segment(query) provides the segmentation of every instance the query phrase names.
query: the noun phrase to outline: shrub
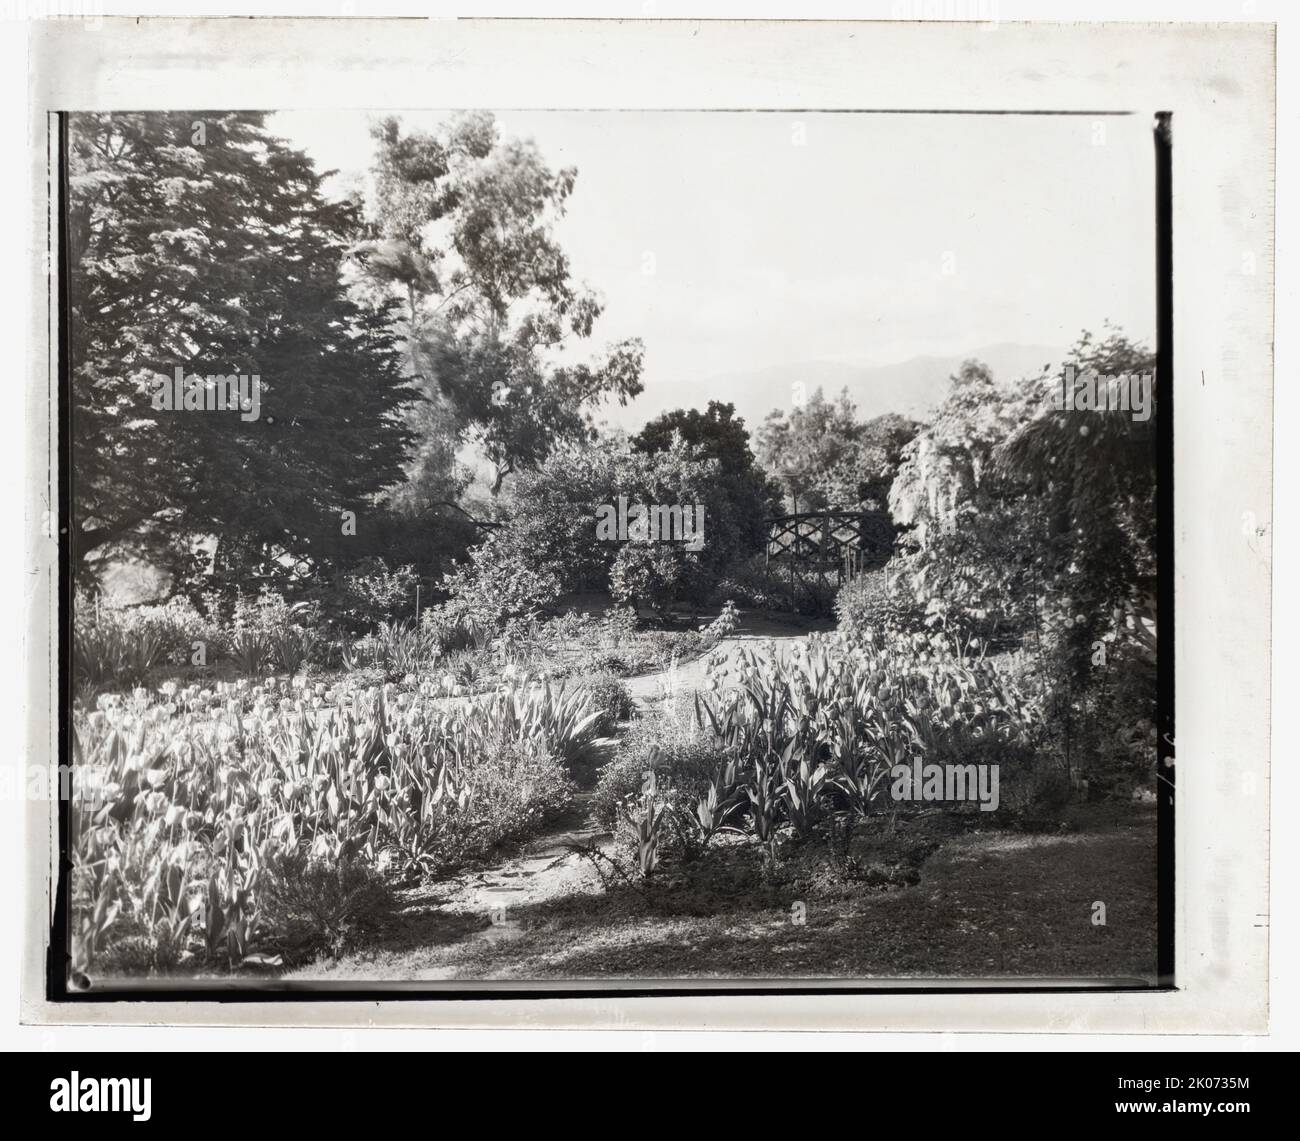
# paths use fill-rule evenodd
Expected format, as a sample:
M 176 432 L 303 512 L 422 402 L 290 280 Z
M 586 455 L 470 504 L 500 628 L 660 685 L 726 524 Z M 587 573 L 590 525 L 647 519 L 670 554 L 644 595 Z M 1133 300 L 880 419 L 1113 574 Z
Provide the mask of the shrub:
M 489 631 L 491 637 L 510 618 L 534 618 L 560 597 L 561 589 L 557 576 L 549 571 L 536 569 L 521 560 L 510 544 L 513 535 L 493 531 L 483 543 L 470 551 L 470 562 L 444 577 L 443 587 L 451 597 L 445 607 L 446 617 L 456 622 Z
M 999 813 L 1014 815 L 1034 815 L 1057 810 L 1064 806 L 1070 795 L 1069 781 L 1063 766 L 1042 754 L 1032 741 L 1007 738 L 995 735 L 971 738 L 958 734 L 948 734 L 937 737 L 926 757 L 927 763 L 962 765 L 996 765 L 999 779 Z
M 882 568 L 858 576 L 841 587 L 835 601 L 835 610 L 841 630 L 851 634 L 860 634 L 870 630 L 910 633 L 923 629 L 925 616 L 924 607 L 901 585 L 891 585 L 886 569 Z
M 692 660 L 710 649 L 715 643 L 707 640 L 703 632 L 695 630 L 678 631 L 661 633 L 653 642 L 654 662 L 660 671 L 671 671 L 677 665 Z
M 1154 784 L 1157 768 L 1156 712 L 1155 613 L 1144 605 L 1116 609 L 1109 629 L 1091 629 L 1072 611 L 1076 609 L 1051 599 L 1041 615 L 1041 634 L 1027 641 L 1025 648 L 1006 657 L 1016 671 L 1018 687 L 1033 697 L 1044 713 L 1040 750 L 1051 757 L 1066 783 L 1085 791 L 1088 799 L 1129 799 L 1135 789 Z
M 788 579 L 768 570 L 764 556 L 762 554 L 735 562 L 722 576 L 710 596 L 710 602 L 719 605 L 730 599 L 747 608 L 790 611 L 795 609 L 795 601 L 790 591 Z
M 160 605 L 117 608 L 103 606 L 84 598 L 77 601 L 74 616 L 74 667 L 78 684 L 95 688 L 106 686 L 124 688 L 143 683 L 154 668 L 164 665 L 183 666 L 189 665 L 195 642 L 203 642 L 209 663 L 229 649 L 225 633 L 204 615 L 187 599 L 177 598 Z
M 373 628 L 382 622 L 392 622 L 400 618 L 413 618 L 419 577 L 411 565 L 390 569 L 383 559 L 377 557 L 366 560 L 337 577 L 331 588 L 319 597 L 331 619 L 343 627 L 346 632 L 357 634 Z
M 108 684 L 132 686 L 144 681 L 152 667 L 162 659 L 163 641 L 157 630 L 133 626 L 114 617 L 100 616 L 92 622 L 75 624 L 73 638 L 74 671 L 77 685 L 96 687 Z
M 179 964 L 183 951 L 189 924 L 183 921 L 174 925 L 168 917 L 161 917 L 151 924 L 141 918 L 133 917 L 122 922 L 114 940 L 106 949 L 99 962 L 100 968 L 106 972 L 135 977 L 166 974 Z
M 260 921 L 270 933 L 267 948 L 278 953 L 286 965 L 301 963 L 322 954 L 339 955 L 353 945 L 357 937 L 376 930 L 394 907 L 394 894 L 382 875 L 374 867 L 355 859 L 331 860 L 312 858 L 298 851 L 280 857 L 264 872 L 259 891 Z
M 201 612 L 190 599 L 178 597 L 159 605 L 138 607 L 126 613 L 133 624 L 158 631 L 163 644 L 162 652 L 168 665 L 185 667 L 190 664 L 196 642 L 204 643 L 206 659 L 211 662 L 226 653 L 228 645 L 226 632 L 216 619 L 217 613 L 214 597 L 206 600 L 206 613 Z
M 563 761 L 557 753 L 527 748 L 517 742 L 507 741 L 482 759 L 475 771 L 472 840 L 457 855 L 462 859 L 472 858 L 507 840 L 527 834 L 562 811 L 571 801 L 575 788 Z
M 712 775 L 724 759 L 719 745 L 695 726 L 686 709 L 678 703 L 661 713 L 637 722 L 619 747 L 613 759 L 601 769 L 591 803 L 592 815 L 606 827 L 613 827 L 623 814 L 622 809 L 638 803 L 646 783 L 646 774 L 653 772 L 655 787 L 661 796 L 677 791 L 685 804 L 706 793 Z
M 692 572 L 691 555 L 685 554 L 668 544 L 640 544 L 628 542 L 619 549 L 610 568 L 610 592 L 621 603 L 632 605 L 642 603 L 661 616 L 666 616 L 675 600 L 686 591 Z
M 300 672 L 323 642 L 317 632 L 321 622 L 319 602 L 302 601 L 291 604 L 278 592 L 265 589 L 255 600 L 241 594 L 236 597 L 231 611 L 229 640 L 230 655 L 238 671 L 245 676 L 255 676 L 270 668 L 293 674 Z
M 679 439 L 663 450 L 639 451 L 626 442 L 602 442 L 599 446 L 567 447 L 552 454 L 534 470 L 520 473 L 507 498 L 503 523 L 470 553 L 470 561 L 443 581 L 451 601 L 496 628 L 512 617 L 534 618 L 552 606 L 565 592 L 608 591 L 622 603 L 648 606 L 663 614 L 675 600 L 703 603 L 724 567 L 755 548 L 753 498 L 733 499 L 733 478 L 722 471 L 718 460 L 697 453 Z M 624 538 L 602 533 L 603 510 L 616 505 L 688 505 L 703 512 L 701 543 L 645 542 L 635 536 L 635 518 Z
M 626 685 L 614 673 L 602 671 L 576 675 L 570 682 L 586 692 L 590 697 L 592 711 L 601 714 L 595 724 L 595 732 L 602 737 L 613 733 L 618 723 L 631 719 L 635 711 L 635 703 Z

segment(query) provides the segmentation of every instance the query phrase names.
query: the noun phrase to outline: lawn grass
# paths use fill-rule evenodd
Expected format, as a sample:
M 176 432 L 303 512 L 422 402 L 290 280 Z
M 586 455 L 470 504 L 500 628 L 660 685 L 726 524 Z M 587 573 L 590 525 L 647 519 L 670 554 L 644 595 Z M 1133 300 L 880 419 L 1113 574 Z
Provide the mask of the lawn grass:
M 289 976 L 343 981 L 415 979 L 846 978 L 1082 978 L 1154 982 L 1156 966 L 1156 862 L 1154 809 L 1143 804 L 1073 809 L 1055 831 L 1033 832 L 985 827 L 981 818 L 931 817 L 857 839 L 852 873 L 822 844 L 794 851 L 769 875 L 753 843 L 724 844 L 695 864 L 664 868 L 658 887 L 602 886 L 595 872 L 575 856 L 558 866 L 552 894 L 533 892 L 509 907 L 509 923 L 495 930 L 489 916 L 448 907 L 454 891 L 447 885 L 412 893 L 394 929 L 380 943 L 337 961 L 324 962 Z M 1106 925 L 1093 924 L 1095 901 L 1106 904 Z

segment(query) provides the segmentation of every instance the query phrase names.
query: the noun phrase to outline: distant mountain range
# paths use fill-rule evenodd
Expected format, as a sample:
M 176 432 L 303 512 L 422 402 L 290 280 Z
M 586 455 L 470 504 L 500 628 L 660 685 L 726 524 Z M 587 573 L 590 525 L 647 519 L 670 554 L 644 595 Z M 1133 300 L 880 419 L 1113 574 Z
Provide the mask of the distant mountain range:
M 691 386 L 698 406 L 706 408 L 709 398 L 732 402 L 753 431 L 774 408 L 790 410 L 795 383 L 802 383 L 809 397 L 820 386 L 828 399 L 846 388 L 857 407 L 859 417 L 865 420 L 891 411 L 920 419 L 933 411 L 948 393 L 950 379 L 969 358 L 984 362 L 999 381 L 1039 375 L 1045 366 L 1059 365 L 1065 353 L 1061 348 L 1007 343 L 984 347 L 951 357 L 923 356 L 890 365 L 866 366 L 823 361 L 776 366 L 752 372 L 718 376 Z
M 963 362 L 973 358 L 985 362 L 1000 381 L 1039 374 L 1045 365 L 1059 366 L 1065 350 L 1046 346 L 1003 343 L 952 356 L 921 356 L 893 364 L 871 366 L 825 361 L 778 365 L 752 371 L 718 375 L 686 384 L 658 385 L 649 381 L 644 392 L 614 419 L 632 431 L 665 410 L 681 407 L 706 408 L 710 399 L 733 403 L 752 432 L 773 409 L 791 410 L 795 383 L 802 383 L 809 397 L 820 387 L 828 399 L 847 388 L 862 420 L 891 412 L 922 419 L 942 401 L 948 390 L 950 377 L 958 372 Z

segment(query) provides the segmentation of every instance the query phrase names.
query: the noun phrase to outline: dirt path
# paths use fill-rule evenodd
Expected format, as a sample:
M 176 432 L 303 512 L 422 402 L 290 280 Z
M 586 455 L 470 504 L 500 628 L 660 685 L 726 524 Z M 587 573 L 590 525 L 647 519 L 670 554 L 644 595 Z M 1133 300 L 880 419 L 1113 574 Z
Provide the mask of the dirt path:
M 591 820 L 588 809 L 591 793 L 585 791 L 577 794 L 569 811 L 542 834 L 527 842 L 519 854 L 500 863 L 460 878 L 455 893 L 441 905 L 452 914 L 485 916 L 490 924 L 470 937 L 490 942 L 504 941 L 519 936 L 521 929 L 514 915 L 521 906 L 534 904 L 559 895 L 588 890 L 592 881 L 590 866 L 572 851 L 572 845 L 594 843 L 603 850 L 612 838 L 610 833 L 602 830 Z
M 736 634 L 720 641 L 713 652 L 728 661 L 734 661 L 738 650 L 743 648 L 783 658 L 794 644 L 806 637 L 811 627 L 787 625 L 761 617 L 745 616 Z M 644 710 L 669 695 L 682 692 L 690 693 L 700 688 L 705 677 L 705 655 L 678 665 L 674 669 L 626 679 L 625 684 L 640 708 Z
M 522 853 L 464 879 L 458 891 L 441 906 L 455 914 L 488 916 L 489 926 L 469 937 L 495 943 L 519 937 L 522 929 L 511 913 L 522 905 L 531 905 L 565 895 L 595 890 L 599 882 L 590 861 L 573 852 L 572 845 L 594 843 L 602 852 L 612 849 L 612 834 L 596 825 L 587 811 L 591 793 L 580 792 L 567 814 L 525 845 Z M 669 695 L 694 692 L 704 682 L 705 666 L 703 656 L 672 669 L 627 679 L 625 683 L 642 715 Z M 730 659 L 741 646 L 782 655 L 807 631 L 785 626 L 755 628 L 751 623 L 720 643 L 715 651 Z
M 572 845 L 593 843 L 604 852 L 612 850 L 612 835 L 590 819 L 590 791 L 579 792 L 566 813 L 521 847 L 517 853 L 492 864 L 413 890 L 403 913 L 404 924 L 391 949 L 376 948 L 373 954 L 349 956 L 339 962 L 325 962 L 291 972 L 291 979 L 314 979 L 361 975 L 439 980 L 456 976 L 455 966 L 439 964 L 435 948 L 452 942 L 493 944 L 519 938 L 524 932 L 516 915 L 535 905 L 567 896 L 600 893 L 601 883 L 591 861 L 574 852 Z M 642 716 L 671 694 L 696 691 L 705 678 L 703 657 L 670 669 L 625 680 Z M 735 635 L 721 641 L 715 651 L 730 659 L 741 646 L 783 656 L 808 629 L 759 619 L 744 621 Z M 429 947 L 429 960 L 412 973 L 410 960 L 421 944 Z M 387 975 L 385 968 L 399 970 L 396 976 Z

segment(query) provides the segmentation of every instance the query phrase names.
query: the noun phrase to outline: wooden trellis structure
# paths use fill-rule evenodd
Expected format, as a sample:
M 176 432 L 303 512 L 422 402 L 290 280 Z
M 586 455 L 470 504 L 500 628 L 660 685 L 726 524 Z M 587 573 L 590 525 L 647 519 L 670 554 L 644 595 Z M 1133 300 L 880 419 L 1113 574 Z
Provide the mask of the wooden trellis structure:
M 838 586 L 864 572 L 885 565 L 892 552 L 896 532 L 890 517 L 884 513 L 826 509 L 769 518 L 765 565 L 767 577 L 788 575 L 792 600 L 796 599 L 799 585 L 809 589 L 809 580 L 815 578 L 819 584 L 825 584 L 833 571 Z

